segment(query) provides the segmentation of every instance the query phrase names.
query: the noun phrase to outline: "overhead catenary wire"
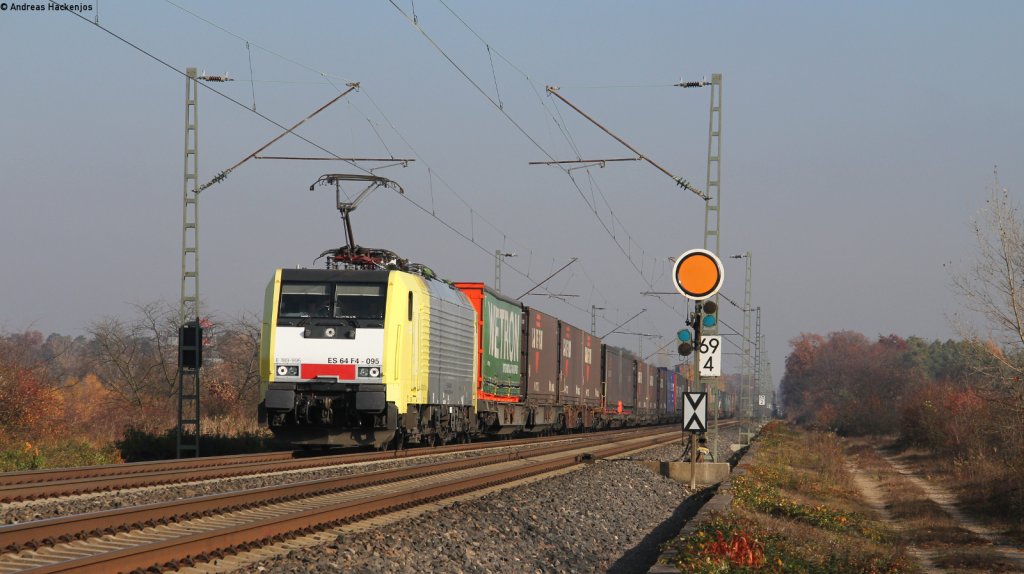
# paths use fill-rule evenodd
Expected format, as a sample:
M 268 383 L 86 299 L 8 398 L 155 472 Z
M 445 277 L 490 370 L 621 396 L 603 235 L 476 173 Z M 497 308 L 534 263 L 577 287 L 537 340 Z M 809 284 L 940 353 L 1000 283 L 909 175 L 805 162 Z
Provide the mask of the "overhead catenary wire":
M 679 185 L 706 200 L 711 199 L 705 193 L 694 187 L 690 183 L 684 179 L 676 176 L 660 165 L 644 155 L 631 145 L 591 117 L 560 94 L 557 87 L 549 86 L 546 89 L 549 94 L 553 95 L 562 101 L 600 129 L 638 156 L 639 158 L 648 163 L 669 177 Z
M 171 70 L 180 75 L 185 75 L 184 73 L 157 56 L 104 26 L 96 26 L 113 37 Z M 287 129 L 285 126 L 262 113 L 252 109 L 250 106 L 206 84 L 202 84 L 204 88 L 233 103 L 249 111 L 264 120 L 282 129 Z M 467 237 L 464 233 L 459 232 L 456 228 L 437 216 L 434 209 L 428 210 L 424 209 L 425 212 L 430 214 L 438 221 L 450 229 L 480 248 L 482 252 L 487 253 L 489 250 L 480 244 L 471 236 Z M 251 47 L 257 47 L 311 71 L 315 71 L 329 81 L 329 75 L 302 64 L 292 59 L 284 57 L 277 53 L 262 47 L 255 43 L 251 43 Z M 299 139 L 331 155 L 336 155 L 325 147 L 297 133 L 292 133 Z M 435 170 L 431 170 L 433 177 L 437 177 L 458 197 L 471 209 L 474 209 L 445 182 L 437 175 Z M 530 278 L 531 273 L 522 271 L 513 265 L 508 265 L 512 270 L 526 278 Z M 509 118 L 529 139 L 533 139 L 519 126 L 515 120 L 510 117 Z M 353 165 L 353 167 L 369 174 L 369 170 L 357 165 Z M 569 304 L 570 306 L 582 312 L 587 312 L 587 310 L 577 306 Z M 479 213 L 474 210 L 474 218 L 485 220 Z M 405 198 L 410 201 L 423 210 L 422 206 L 407 197 Z M 213 25 L 228 34 L 234 35 L 234 34 L 218 26 Z M 499 52 L 495 52 L 500 58 L 507 61 Z M 197 16 L 196 17 L 212 25 L 209 21 Z M 531 255 L 530 260 L 532 261 L 533 250 L 529 250 Z M 573 181 L 574 186 L 580 191 L 578 185 Z M 533 142 L 541 149 L 537 142 Z M 167 2 L 177 7 L 174 3 Z M 494 226 L 489 221 L 489 225 Z M 507 237 L 507 233 L 502 235 Z M 79 14 L 74 15 L 81 17 Z M 187 10 L 182 10 L 191 13 Z M 635 262 L 633 265 L 636 268 Z
M 197 195 L 198 194 L 213 185 L 222 181 L 236 169 L 287 135 L 324 110 L 359 87 L 358 83 L 349 84 L 349 88 L 274 138 L 255 151 L 225 170 L 220 172 L 208 182 L 200 186 L 196 190 Z M 344 161 L 352 162 L 344 159 L 332 153 L 338 159 Z
M 549 152 L 517 121 L 486 92 L 436 41 L 393 0 L 389 0 L 390 4 L 443 56 L 459 73 L 468 82 L 483 96 L 522 134 L 549 159 L 555 161 L 554 156 Z M 586 198 L 578 184 L 570 172 L 563 168 L 580 195 L 596 215 L 596 210 Z M 646 278 L 642 276 L 642 271 L 631 258 L 628 252 L 619 245 L 620 250 L 646 283 Z M 465 22 L 462 18 L 455 15 L 483 44 L 490 45 Z M 527 78 L 532 83 L 530 76 L 502 56 L 499 51 L 499 56 Z M 613 234 L 599 216 L 598 218 L 608 234 Z M 448 5 L 442 3 L 449 11 L 454 13 Z M 672 311 L 681 316 L 673 307 Z
M 247 46 L 251 45 L 295 65 L 318 74 L 326 79 L 328 84 L 335 85 L 329 81 L 331 77 L 347 81 L 351 80 L 340 76 L 333 76 L 252 41 L 208 19 L 169 0 L 164 0 L 169 4 L 205 23 L 233 37 L 245 42 Z M 421 155 L 415 152 L 415 149 L 390 121 L 376 102 L 365 90 L 361 88 L 361 93 L 366 97 L 388 123 L 391 128 L 415 154 L 421 161 L 425 161 Z M 474 208 L 442 178 L 428 166 L 431 170 L 433 177 L 437 177 L 468 209 Z M 377 134 L 388 153 L 393 156 L 388 148 L 368 117 L 360 112 Z M 481 219 L 495 230 L 500 231 L 495 225 L 475 211 L 474 216 Z M 432 208 L 431 213 L 436 216 L 436 211 Z M 359 111 L 357 107 L 349 102 L 352 107 Z M 371 171 L 358 167 L 367 173 Z M 499 54 L 500 58 L 505 58 Z
M 84 21 L 94 25 L 99 29 L 179 75 L 188 78 L 187 74 L 173 66 L 161 58 L 104 26 L 91 22 L 76 12 L 66 11 Z M 285 126 L 262 113 L 254 110 L 246 104 L 204 83 L 203 87 L 210 91 L 282 129 L 289 130 Z M 401 195 L 417 207 L 460 236 L 469 241 L 482 251 L 489 254 L 490 250 L 481 245 L 473 238 L 466 235 L 406 195 Z M 341 158 L 337 154 L 299 134 L 290 132 L 300 139 L 336 158 Z M 512 270 L 527 278 L 532 280 L 529 274 L 521 271 L 513 266 L 509 265 Z M 352 162 L 353 167 L 370 175 L 370 171 Z M 569 306 L 583 312 L 587 312 L 583 308 L 563 300 Z M 234 34 L 197 16 L 202 20 L 233 36 Z M 274 53 L 280 57 L 308 69 L 313 69 L 299 63 Z M 56 2 L 50 0 L 51 4 Z
M 675 87 L 675 84 L 622 84 L 618 85 L 559 85 L 563 88 L 578 90 L 603 89 L 655 89 Z
M 509 116 L 500 102 L 496 102 L 491 98 L 485 92 L 418 24 L 418 21 L 413 21 L 414 26 L 442 55 L 468 81 L 505 116 L 537 147 L 550 158 L 553 157 L 513 119 Z M 643 269 L 637 267 L 630 254 L 630 244 L 636 244 L 641 250 L 641 256 L 643 260 L 645 251 L 627 233 L 627 250 L 623 248 L 615 238 L 614 230 L 608 228 L 592 203 L 587 200 L 581 189 L 569 170 L 564 170 L 586 204 L 591 208 L 606 231 L 613 239 L 616 244 L 640 275 L 642 279 L 653 288 L 652 282 L 647 280 L 643 273 Z M 562 97 L 549 89 L 548 92 L 555 95 L 578 112 L 643 159 L 671 177 L 679 185 L 687 189 L 706 200 L 710 197 L 692 186 L 683 179 L 674 176 L 663 168 L 646 158 L 631 146 L 620 138 L 610 132 Z M 454 16 L 481 41 L 487 49 L 489 58 L 493 47 L 485 40 L 442 0 L 437 0 Z M 579 151 L 570 135 L 564 126 L 564 119 L 560 121 L 556 120 L 554 122 L 559 128 L 576 153 L 577 158 L 581 158 Z M 504 60 L 515 69 L 525 76 L 533 87 L 533 82 L 528 75 L 505 58 L 500 53 L 495 51 Z M 675 308 L 665 303 L 659 298 L 660 302 L 675 311 Z M 405 15 L 403 11 L 392 1 L 393 6 Z M 614 211 L 608 206 L 614 222 Z M 721 323 L 734 331 L 736 330 L 726 323 Z M 491 59 L 492 75 L 494 72 L 493 59 Z M 666 270 L 662 265 L 662 273 L 659 277 L 663 276 Z M 592 178 L 589 168 L 587 169 L 588 177 Z M 607 206 L 607 197 L 603 198 Z M 735 306 L 734 302 L 726 298 L 731 303 Z M 655 271 L 652 267 L 652 277 Z M 556 105 L 555 110 L 559 110 Z
M 360 92 L 378 112 L 390 128 L 412 152 L 414 156 L 426 166 L 430 177 L 431 193 L 433 199 L 433 179 L 435 178 L 467 208 L 476 212 L 476 216 L 494 230 L 506 238 L 510 236 L 487 218 L 481 215 L 474 208 L 446 179 L 442 177 L 424 157 L 398 129 L 372 96 L 367 89 L 363 88 Z M 359 108 L 353 105 L 354 109 L 366 117 Z M 431 213 L 437 214 L 432 207 Z M 517 245 L 526 246 L 517 241 Z
M 573 257 L 570 261 L 551 274 L 536 285 L 532 287 L 527 291 L 515 299 L 517 300 L 521 299 L 527 295 L 528 295 L 535 289 L 541 286 L 556 275 L 569 266 L 576 262 L 578 258 Z
M 141 53 L 183 77 L 188 78 L 187 73 L 175 67 L 159 57 L 104 26 L 90 21 L 77 12 L 68 10 L 62 13 L 70 14 L 94 26 Z M 244 103 L 205 83 L 200 83 L 201 86 L 208 90 L 263 119 L 268 122 L 282 129 L 289 129 L 282 124 L 262 113 L 254 110 Z M 325 148 L 300 134 L 293 133 L 294 136 L 331 155 L 336 155 Z M 369 173 L 365 168 L 353 163 L 353 168 Z M 54 0 L 49 0 L 51 5 L 58 3 Z
M 431 197 L 431 208 L 429 209 L 417 202 L 407 194 L 399 196 L 411 203 L 417 208 L 429 215 L 444 226 L 489 255 L 493 254 L 493 249 L 484 246 L 475 239 L 475 229 L 468 235 L 438 216 L 434 207 L 433 182 L 435 178 L 471 212 L 473 217 L 482 221 L 494 230 L 502 235 L 504 241 L 509 240 L 509 235 L 488 219 L 480 214 L 447 180 L 438 174 L 431 165 L 416 148 L 394 124 L 366 88 L 361 88 L 360 92 L 378 112 L 388 126 L 412 152 L 415 157 L 427 167 L 429 180 L 428 185 Z M 533 249 L 528 248 L 524 250 L 530 254 L 526 272 L 507 262 L 503 264 L 517 274 L 531 281 L 536 281 L 532 276 L 529 267 L 532 263 Z M 561 299 L 567 306 L 585 313 L 585 309 L 568 301 Z M 367 117 L 356 105 L 349 103 L 365 118 Z M 521 242 L 514 242 L 521 247 L 526 247 Z M 580 267 L 585 273 L 585 265 Z M 544 289 L 550 294 L 550 290 Z M 602 299 L 607 302 L 606 298 Z
M 254 78 L 254 75 L 252 61 L 252 56 L 251 51 L 250 44 L 247 40 L 245 43 L 246 49 L 248 55 L 248 59 L 250 72 L 250 77 Z M 256 102 L 255 85 L 255 81 L 251 82 L 252 94 L 253 103 L 252 106 L 253 111 L 256 111 Z
M 288 57 L 239 35 L 170 0 L 163 0 L 168 4 L 224 33 L 253 46 L 283 60 L 299 67 L 315 73 L 323 77 L 328 80 L 332 78 L 345 82 L 352 82 L 352 79 L 324 72 L 308 65 Z M 54 0 L 50 0 L 52 4 Z

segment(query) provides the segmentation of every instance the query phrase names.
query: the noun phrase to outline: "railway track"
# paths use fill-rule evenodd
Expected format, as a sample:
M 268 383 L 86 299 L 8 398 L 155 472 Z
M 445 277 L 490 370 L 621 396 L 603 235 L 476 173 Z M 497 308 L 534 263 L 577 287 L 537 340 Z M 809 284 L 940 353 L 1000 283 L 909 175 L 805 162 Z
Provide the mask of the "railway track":
M 264 473 L 309 469 L 336 465 L 397 460 L 474 450 L 543 444 L 552 442 L 577 440 L 587 435 L 570 435 L 405 449 L 393 451 L 311 455 L 301 452 L 279 452 L 250 455 L 237 455 L 178 460 L 144 462 L 114 465 L 8 473 L 0 474 L 0 502 L 10 502 L 81 494 L 131 488 L 173 484 L 203 480 L 235 477 Z
M 362 520 L 540 474 L 570 467 L 594 458 L 603 458 L 679 439 L 674 427 L 587 436 L 570 444 L 554 443 L 522 452 L 504 453 L 292 484 L 46 520 L 0 527 L 0 538 L 7 546 L 0 558 L 0 572 L 110 572 L 162 567 L 176 568 L 325 528 Z

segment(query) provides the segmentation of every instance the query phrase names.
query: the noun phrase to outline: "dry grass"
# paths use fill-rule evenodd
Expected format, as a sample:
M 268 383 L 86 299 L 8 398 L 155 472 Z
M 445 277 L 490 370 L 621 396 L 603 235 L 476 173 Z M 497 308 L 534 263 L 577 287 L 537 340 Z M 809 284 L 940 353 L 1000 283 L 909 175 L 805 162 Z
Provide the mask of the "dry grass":
M 1020 572 L 1019 567 L 995 557 L 991 553 L 973 549 L 958 549 L 958 550 L 939 552 L 937 558 L 933 560 L 934 564 L 952 574 L 970 574 L 1014 572 Z
M 1013 540 L 1020 546 L 1024 546 L 1024 485 L 1020 482 L 1024 472 L 1024 468 L 1008 468 L 999 461 L 980 458 L 969 463 L 939 459 L 928 460 L 921 463 L 942 484 L 954 493 L 971 516 L 980 522 L 998 531 L 1004 536 Z
M 963 528 L 923 491 L 907 477 L 900 473 L 884 458 L 874 451 L 867 439 L 858 439 L 850 450 L 855 453 L 856 464 L 863 470 L 868 471 L 879 484 L 887 502 L 886 506 L 892 516 L 902 527 L 901 535 L 906 542 L 915 546 L 928 549 L 939 548 L 950 545 L 984 544 L 984 540 Z
M 685 572 L 806 572 L 811 573 L 918 572 L 915 561 L 906 553 L 902 541 L 892 529 L 874 517 L 871 510 L 859 497 L 847 468 L 843 442 L 833 434 L 800 431 L 777 422 L 768 426 L 762 434 L 754 462 L 748 468 L 748 474 L 733 479 L 734 504 L 732 510 L 701 525 L 692 536 L 678 539 L 667 545 L 679 551 L 677 565 Z M 722 551 L 736 546 L 736 540 L 756 551 L 754 555 Z M 733 545 L 714 542 L 723 539 Z
M 888 455 L 898 456 L 902 464 L 913 468 L 916 472 L 951 492 L 958 499 L 960 509 L 974 520 L 997 532 L 1002 536 L 1020 546 L 1024 546 L 1024 485 L 1021 478 L 1024 474 L 1024 465 L 1015 460 L 1017 467 L 1009 466 L 1002 460 L 979 456 L 968 461 L 937 455 L 917 449 L 900 449 L 894 444 L 882 450 Z
M 243 416 L 202 417 L 201 427 L 204 434 L 215 435 L 229 437 L 249 435 L 269 438 L 273 436 L 269 429 L 259 424 L 255 417 L 251 415 Z
M 926 494 L 915 481 L 898 470 L 874 449 L 869 439 L 859 439 L 851 442 L 848 452 L 862 470 L 868 471 L 879 484 L 886 502 L 887 509 L 900 526 L 900 535 L 905 543 L 930 552 L 935 565 L 948 571 L 964 574 L 970 573 L 1019 571 L 1019 567 L 1007 562 L 996 553 L 988 550 L 989 542 L 964 527 Z M 956 495 L 962 496 L 968 483 L 992 485 L 992 476 L 985 476 L 985 472 L 973 473 L 972 481 L 966 481 L 957 488 L 955 482 L 955 465 L 948 465 L 941 459 L 919 451 L 899 452 L 901 465 L 909 466 L 926 479 L 951 488 Z M 1007 511 L 1001 508 L 994 516 L 981 517 L 975 505 L 960 498 L 960 508 L 991 526 L 1006 525 L 1006 521 L 997 519 Z M 891 447 L 882 451 L 890 456 L 897 455 Z M 976 488 L 975 494 L 985 491 L 981 488 Z M 997 472 L 1005 475 L 1005 467 Z

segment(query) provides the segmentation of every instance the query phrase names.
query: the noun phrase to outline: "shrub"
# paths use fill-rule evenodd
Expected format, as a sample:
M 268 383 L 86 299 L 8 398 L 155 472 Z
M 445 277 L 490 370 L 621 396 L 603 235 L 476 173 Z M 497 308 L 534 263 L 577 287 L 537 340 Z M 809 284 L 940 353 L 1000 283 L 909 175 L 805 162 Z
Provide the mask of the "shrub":
M 116 443 L 121 454 L 126 462 L 172 459 L 177 456 L 177 431 L 173 428 L 157 434 L 132 428 L 126 431 L 124 437 Z M 271 435 L 262 431 L 248 431 L 231 434 L 203 434 L 200 440 L 200 455 L 205 456 L 213 456 L 262 452 L 287 448 L 286 445 L 277 444 Z
M 119 452 L 113 445 L 98 446 L 85 441 L 72 439 L 68 440 L 55 440 L 34 444 L 28 442 L 0 447 L 0 471 L 4 472 L 97 465 L 119 463 L 123 462 Z

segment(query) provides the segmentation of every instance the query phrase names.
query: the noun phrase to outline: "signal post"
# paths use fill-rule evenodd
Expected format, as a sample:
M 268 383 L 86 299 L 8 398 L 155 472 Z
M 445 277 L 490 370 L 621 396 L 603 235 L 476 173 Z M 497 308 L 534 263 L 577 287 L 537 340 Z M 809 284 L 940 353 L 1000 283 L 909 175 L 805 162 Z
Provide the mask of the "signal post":
M 685 297 L 695 302 L 694 310 L 686 321 L 686 325 L 693 328 L 692 338 L 690 331 L 685 328 L 676 333 L 680 342 L 678 353 L 683 356 L 694 353 L 694 387 L 700 385 L 701 371 L 705 370 L 710 377 L 720 376 L 721 369 L 720 360 L 721 352 L 720 337 L 716 336 L 706 344 L 701 335 L 702 327 L 712 328 L 717 326 L 717 304 L 709 299 L 720 290 L 724 276 L 724 269 L 720 259 L 711 251 L 704 249 L 692 249 L 682 253 L 675 261 L 673 279 L 676 290 Z M 691 488 L 695 488 L 697 445 L 697 434 L 706 430 L 706 424 L 695 414 L 688 420 L 684 415 L 682 433 L 690 432 L 691 452 Z M 705 414 L 708 398 L 704 397 L 698 404 L 703 404 Z M 701 361 L 702 352 L 710 355 L 703 365 Z M 684 413 L 688 410 L 684 404 Z

